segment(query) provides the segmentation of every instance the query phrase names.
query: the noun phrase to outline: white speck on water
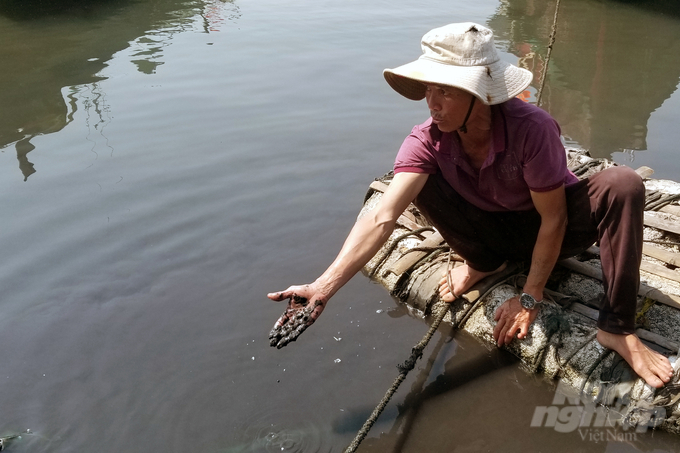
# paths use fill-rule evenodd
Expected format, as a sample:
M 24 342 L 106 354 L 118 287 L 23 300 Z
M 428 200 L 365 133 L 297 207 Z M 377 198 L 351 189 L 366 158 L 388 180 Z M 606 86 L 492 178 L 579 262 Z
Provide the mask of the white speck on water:
M 334 360 L 334 363 L 340 363 L 341 361 L 341 359 L 337 358 Z
M 255 357 L 253 355 L 252 360 L 255 360 Z
M 338 342 L 342 340 L 342 338 L 338 337 L 334 337 L 336 336 L 332 337 L 337 341 L 338 341 Z
M 380 314 L 381 313 L 384 311 L 382 309 L 378 309 L 377 311 L 376 309 L 376 313 Z

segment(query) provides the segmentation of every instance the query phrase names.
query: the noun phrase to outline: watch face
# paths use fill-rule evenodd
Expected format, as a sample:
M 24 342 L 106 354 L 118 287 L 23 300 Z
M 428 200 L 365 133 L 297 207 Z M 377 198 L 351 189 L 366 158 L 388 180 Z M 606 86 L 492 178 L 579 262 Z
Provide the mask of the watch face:
M 522 293 L 520 297 L 520 302 L 523 307 L 527 309 L 532 309 L 536 303 L 536 300 L 530 295 L 526 293 Z

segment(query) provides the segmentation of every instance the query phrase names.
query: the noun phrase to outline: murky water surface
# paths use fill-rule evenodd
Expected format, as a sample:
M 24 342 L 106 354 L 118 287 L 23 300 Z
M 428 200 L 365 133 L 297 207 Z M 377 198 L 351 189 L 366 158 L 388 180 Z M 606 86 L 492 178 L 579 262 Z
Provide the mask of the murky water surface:
M 339 292 L 315 326 L 282 351 L 269 348 L 266 334 L 284 307 L 266 300 L 265 293 L 315 278 L 332 260 L 353 222 L 369 182 L 389 169 L 402 138 L 427 115 L 425 105 L 400 98 L 385 84 L 380 71 L 417 58 L 421 34 L 436 26 L 465 19 L 488 24 L 496 31 L 503 58 L 542 74 L 553 11 L 553 2 L 510 0 L 385 2 L 167 0 L 56 2 L 0 2 L 0 254 L 1 434 L 32 429 L 9 448 L 18 452 L 340 452 L 349 442 L 396 375 L 396 368 L 428 327 L 395 304 L 383 289 L 358 276 Z M 627 3 L 578 0 L 561 3 L 560 24 L 542 104 L 559 120 L 568 139 L 631 166 L 650 165 L 660 178 L 680 179 L 678 158 L 680 97 L 676 91 L 680 72 L 680 20 L 669 11 Z M 474 339 L 442 328 L 364 443 L 360 451 L 651 452 L 678 450 L 678 438 L 657 432 L 626 439 L 599 439 L 591 434 L 529 427 L 535 406 L 552 404 L 552 385 L 521 370 L 509 354 L 484 348 Z M 537 82 L 526 95 L 535 102 Z

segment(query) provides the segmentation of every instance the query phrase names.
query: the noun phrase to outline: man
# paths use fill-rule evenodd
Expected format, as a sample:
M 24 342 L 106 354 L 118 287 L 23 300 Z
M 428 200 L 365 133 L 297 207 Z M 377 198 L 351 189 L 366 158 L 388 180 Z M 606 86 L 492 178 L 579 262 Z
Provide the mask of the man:
M 604 278 L 605 294 L 600 311 L 597 339 L 603 346 L 617 351 L 648 384 L 660 388 L 671 379 L 673 371 L 668 359 L 645 346 L 633 332 L 642 244 L 644 187 L 637 173 L 626 167 L 613 167 L 580 182 L 568 169 L 557 123 L 544 111 L 514 98 L 530 85 L 532 73 L 501 61 L 494 47 L 492 30 L 474 23 L 450 24 L 427 33 L 421 41 L 423 54 L 418 60 L 384 72 L 385 79 L 395 91 L 412 100 L 426 99 L 432 118 L 412 130 L 400 149 L 394 165 L 395 176 L 377 207 L 357 221 L 335 261 L 315 282 L 267 295 L 275 301 L 290 299 L 286 312 L 279 318 L 270 337 L 272 345 L 282 346 L 291 341 L 316 320 L 331 297 L 370 260 L 389 237 L 401 213 L 412 201 L 467 263 L 454 269 L 440 282 L 440 296 L 450 303 L 482 278 L 503 270 L 509 259 L 531 263 L 522 295 L 507 300 L 495 313 L 494 338 L 499 346 L 525 337 L 540 308 L 546 283 L 557 259 L 579 253 L 599 240 Z

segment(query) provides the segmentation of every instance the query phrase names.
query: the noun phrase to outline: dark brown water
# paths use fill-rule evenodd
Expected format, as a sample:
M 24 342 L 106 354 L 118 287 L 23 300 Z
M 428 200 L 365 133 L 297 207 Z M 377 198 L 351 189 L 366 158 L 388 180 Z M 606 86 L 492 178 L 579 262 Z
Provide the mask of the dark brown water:
M 268 347 L 267 332 L 284 307 L 266 300 L 265 293 L 315 278 L 333 259 L 353 222 L 370 181 L 390 169 L 397 148 L 412 126 L 426 119 L 426 106 L 399 98 L 384 82 L 381 71 L 418 57 L 421 34 L 444 23 L 467 20 L 488 24 L 496 31 L 503 58 L 541 73 L 554 4 L 528 1 L 358 2 L 175 0 L 106 1 L 57 3 L 0 1 L 0 301 L 0 435 L 30 429 L 34 433 L 9 446 L 15 452 L 340 452 L 349 442 L 397 374 L 396 368 L 427 329 L 427 324 L 395 304 L 383 290 L 359 275 L 337 294 L 319 321 L 295 343 L 279 351 Z M 676 147 L 680 141 L 679 50 L 680 21 L 662 2 L 642 8 L 634 3 L 576 0 L 564 3 L 542 103 L 561 123 L 568 140 L 632 166 L 651 165 L 659 178 L 680 179 Z M 552 428 L 529 426 L 536 406 L 550 405 L 554 394 L 551 384 L 522 370 L 510 355 L 442 327 L 359 451 L 449 452 L 506 451 L 660 452 L 680 450 L 677 438 L 657 431 L 622 439 L 599 439 L 590 431 L 561 433 Z

